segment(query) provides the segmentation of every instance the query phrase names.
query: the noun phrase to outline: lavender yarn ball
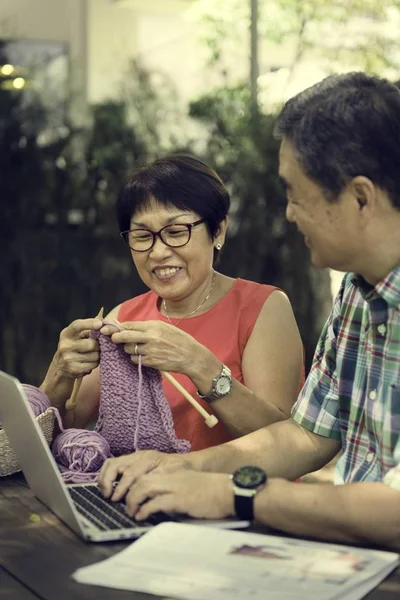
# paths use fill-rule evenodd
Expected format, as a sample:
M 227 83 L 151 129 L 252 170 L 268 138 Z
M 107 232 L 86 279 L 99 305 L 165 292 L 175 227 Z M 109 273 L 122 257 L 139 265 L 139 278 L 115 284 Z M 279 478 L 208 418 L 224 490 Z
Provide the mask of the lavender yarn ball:
M 76 483 L 94 481 L 97 477 L 99 471 L 106 459 L 111 457 L 110 447 L 107 441 L 97 432 L 72 428 L 66 430 L 55 438 L 52 448 L 52 452 L 57 462 L 63 478 L 65 482 Z
M 22 384 L 22 386 L 29 402 L 36 417 L 45 412 L 50 406 L 50 402 L 46 394 L 38 388 L 34 386 L 27 384 Z
M 50 406 L 50 402 L 46 394 L 38 388 L 34 386 L 27 384 L 22 384 L 23 389 L 35 416 L 36 417 L 45 412 Z M 2 429 L 1 421 L 0 423 L 0 429 Z

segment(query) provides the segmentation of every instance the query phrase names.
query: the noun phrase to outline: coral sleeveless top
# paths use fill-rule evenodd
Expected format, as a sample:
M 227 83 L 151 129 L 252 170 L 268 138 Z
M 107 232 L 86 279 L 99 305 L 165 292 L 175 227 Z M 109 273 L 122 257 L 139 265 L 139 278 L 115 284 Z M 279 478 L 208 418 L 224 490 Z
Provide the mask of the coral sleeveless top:
M 243 377 L 241 367 L 243 351 L 252 332 L 259 313 L 270 294 L 278 288 L 241 279 L 237 279 L 229 292 L 206 313 L 181 320 L 178 327 L 192 336 L 200 343 L 207 347 L 219 360 L 230 368 L 234 378 L 243 384 Z M 200 415 L 188 402 L 168 381 L 163 378 L 163 389 L 171 408 L 176 434 L 179 439 L 190 440 L 192 451 L 224 443 L 231 440 L 231 436 L 221 422 L 210 430 Z M 168 319 L 161 314 L 157 307 L 158 296 L 151 291 L 122 303 L 118 317 L 119 322 L 135 321 L 158 320 L 168 323 Z M 208 412 L 212 412 L 212 405 L 196 396 L 196 388 L 189 378 L 182 374 L 173 373 L 174 377 L 205 407 Z M 180 319 L 171 319 L 172 324 Z

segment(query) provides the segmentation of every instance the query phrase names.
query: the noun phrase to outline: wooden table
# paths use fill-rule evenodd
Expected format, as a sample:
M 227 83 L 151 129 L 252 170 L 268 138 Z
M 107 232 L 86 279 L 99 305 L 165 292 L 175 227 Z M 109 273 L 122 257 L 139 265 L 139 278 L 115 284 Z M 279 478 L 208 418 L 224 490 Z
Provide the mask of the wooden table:
M 127 546 L 129 542 L 87 543 L 81 540 L 64 525 L 39 501 L 35 497 L 25 483 L 22 474 L 0 479 L 0 600 L 33 600 L 39 598 L 43 600 L 121 600 L 129 599 L 148 600 L 155 597 L 144 593 L 121 591 L 75 583 L 70 576 L 75 569 L 92 564 L 113 555 Z M 400 600 L 400 567 L 365 598 L 369 600 Z

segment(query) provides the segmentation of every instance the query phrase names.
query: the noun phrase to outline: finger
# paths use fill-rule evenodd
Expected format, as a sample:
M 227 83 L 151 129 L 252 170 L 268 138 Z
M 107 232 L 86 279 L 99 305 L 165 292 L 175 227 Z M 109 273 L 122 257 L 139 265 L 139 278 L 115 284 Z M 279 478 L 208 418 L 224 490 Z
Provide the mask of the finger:
M 63 351 L 61 359 L 63 364 L 67 365 L 71 368 L 79 367 L 82 363 L 89 363 L 94 364 L 99 362 L 100 355 L 98 351 L 85 353 L 81 353 L 74 351 Z
M 104 335 L 110 335 L 110 336 L 114 333 L 119 331 L 119 328 L 115 325 L 113 325 L 109 323 L 106 324 L 108 325 L 104 325 L 100 330 L 100 333 Z
M 67 365 L 72 363 L 89 362 L 99 362 L 99 348 L 97 342 L 93 347 L 92 340 L 87 340 L 88 343 L 66 341 L 64 340 L 59 343 L 58 351 L 59 361 L 62 365 Z
M 148 336 L 144 333 L 131 330 L 124 330 L 113 333 L 111 338 L 114 343 L 143 343 L 148 340 Z
M 116 480 L 126 466 L 123 461 L 119 458 L 110 458 L 105 461 L 101 469 L 97 479 L 97 483 L 100 490 L 104 497 L 109 498 L 113 491 L 113 485 Z
M 137 480 L 137 475 L 131 467 L 125 470 L 122 474 L 121 478 L 115 487 L 111 499 L 114 502 L 120 501 L 128 492 L 131 487 Z
M 154 469 L 154 463 L 149 463 L 144 460 L 137 460 L 141 456 L 136 452 L 133 457 L 132 454 L 129 464 L 123 469 L 121 469 L 121 477 L 114 489 L 111 499 L 113 501 L 119 501 L 126 495 L 131 487 L 143 476 Z
M 142 322 L 138 321 L 118 323 L 120 327 L 125 331 L 132 331 L 138 333 L 146 333 L 154 330 L 158 332 L 162 330 L 166 330 L 170 331 L 179 332 L 173 325 L 159 321 L 150 320 Z
M 165 455 L 156 451 L 138 451 L 126 457 L 130 463 L 125 465 L 125 469 L 123 469 L 122 476 L 114 490 L 112 500 L 118 501 L 127 494 L 128 490 L 143 476 L 153 472 L 165 459 Z
M 130 322 L 132 321 L 125 321 L 127 322 L 119 323 L 119 324 L 124 330 L 133 331 L 144 332 L 148 330 L 149 326 L 150 326 L 155 323 L 158 325 L 161 322 L 157 321 L 143 321 L 145 322 L 136 321 Z
M 127 512 L 130 516 L 135 516 L 142 504 L 159 495 L 165 493 L 162 486 L 157 486 L 157 480 L 149 480 L 149 476 L 144 475 L 144 476 L 138 479 L 135 485 L 133 485 L 127 490 L 125 499 Z
M 136 520 L 146 520 L 151 515 L 158 512 L 180 512 L 177 507 L 177 499 L 173 493 L 165 493 L 156 496 L 143 503 L 138 509 L 136 513 L 132 513 L 128 498 L 127 499 L 127 514 L 132 517 L 134 516 Z
M 97 330 L 101 328 L 103 324 L 102 320 L 96 317 L 96 318 L 85 319 L 81 320 L 77 320 L 71 323 L 71 325 L 66 329 L 70 329 L 74 333 L 78 335 L 85 330 Z
M 95 339 L 90 336 L 94 330 L 89 330 L 83 330 L 79 335 L 79 339 L 84 339 L 86 338 Z M 97 340 L 93 340 L 95 341 Z
M 99 346 L 98 341 L 90 338 L 76 340 L 65 342 L 61 345 L 62 348 L 67 347 L 69 351 L 74 351 L 78 353 L 82 353 L 84 354 L 98 352 Z
M 97 330 L 101 328 L 103 324 L 101 319 L 96 318 L 91 318 L 87 319 L 79 319 L 72 322 L 67 328 L 63 330 L 62 335 L 78 339 L 81 333 L 86 330 Z
M 63 373 L 71 378 L 77 378 L 85 376 L 91 373 L 98 365 L 98 363 L 92 364 L 94 363 L 79 363 L 76 365 L 69 365 L 68 370 L 62 369 Z
M 84 375 L 88 374 L 99 365 L 99 356 L 97 353 L 97 359 L 90 361 L 79 359 L 78 360 L 74 359 L 69 360 L 64 358 L 59 360 L 58 367 L 62 373 L 66 376 L 73 378 L 80 377 Z
M 99 360 L 91 362 L 84 362 L 80 363 L 80 367 L 81 375 L 86 375 L 90 374 L 93 370 L 97 368 L 99 364 Z
M 123 348 L 126 353 L 132 356 L 137 359 L 138 359 L 139 355 L 142 355 L 142 358 L 146 353 L 146 345 L 143 343 L 130 343 L 128 344 L 124 344 Z
M 82 331 L 78 334 L 78 338 L 81 339 L 89 338 L 90 335 L 92 330 L 88 329 Z

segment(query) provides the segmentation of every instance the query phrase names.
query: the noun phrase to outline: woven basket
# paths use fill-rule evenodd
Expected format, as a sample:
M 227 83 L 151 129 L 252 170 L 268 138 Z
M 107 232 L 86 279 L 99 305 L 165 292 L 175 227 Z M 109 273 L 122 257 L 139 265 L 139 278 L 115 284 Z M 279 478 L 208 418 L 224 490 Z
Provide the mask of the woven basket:
M 8 476 L 17 472 L 21 471 L 21 470 L 14 452 L 3 429 L 0 429 L 0 477 Z M 49 408 L 37 417 L 36 420 L 43 433 L 48 444 L 52 443 L 55 418 L 54 408 Z

